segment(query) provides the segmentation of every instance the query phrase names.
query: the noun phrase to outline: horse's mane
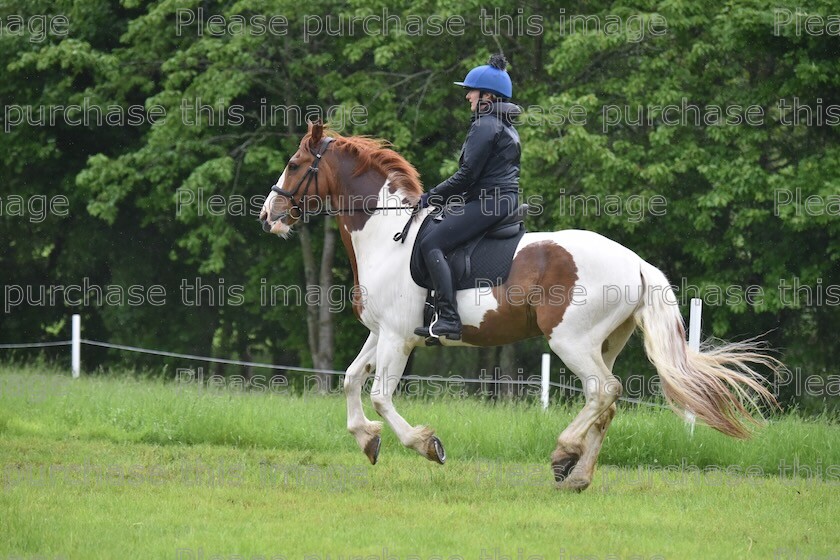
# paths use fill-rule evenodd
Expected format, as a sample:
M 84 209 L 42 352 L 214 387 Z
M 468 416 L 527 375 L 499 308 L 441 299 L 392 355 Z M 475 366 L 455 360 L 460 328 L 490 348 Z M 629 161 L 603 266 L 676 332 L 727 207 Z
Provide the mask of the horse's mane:
M 415 202 L 424 191 L 419 173 L 414 166 L 398 153 L 390 148 L 391 144 L 387 140 L 365 136 L 353 136 L 345 137 L 333 131 L 324 129 L 323 134 L 334 138 L 333 146 L 340 150 L 349 152 L 357 158 L 356 175 L 363 173 L 372 168 L 380 172 L 387 177 L 395 188 L 401 189 L 412 198 L 411 202 Z M 301 142 L 308 143 L 311 136 L 308 132 Z

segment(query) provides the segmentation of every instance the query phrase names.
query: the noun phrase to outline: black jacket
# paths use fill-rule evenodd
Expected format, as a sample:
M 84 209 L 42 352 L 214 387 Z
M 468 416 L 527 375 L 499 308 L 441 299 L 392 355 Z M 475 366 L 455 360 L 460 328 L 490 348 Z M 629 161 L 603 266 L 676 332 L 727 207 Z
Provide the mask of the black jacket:
M 430 199 L 433 204 L 437 200 L 445 201 L 453 196 L 463 195 L 465 201 L 477 200 L 486 191 L 495 191 L 487 194 L 518 193 L 521 149 L 518 133 L 514 127 L 516 118 L 521 114 L 521 108 L 514 104 L 505 102 L 483 104 L 472 116 L 472 123 L 461 151 L 458 171 L 430 191 Z

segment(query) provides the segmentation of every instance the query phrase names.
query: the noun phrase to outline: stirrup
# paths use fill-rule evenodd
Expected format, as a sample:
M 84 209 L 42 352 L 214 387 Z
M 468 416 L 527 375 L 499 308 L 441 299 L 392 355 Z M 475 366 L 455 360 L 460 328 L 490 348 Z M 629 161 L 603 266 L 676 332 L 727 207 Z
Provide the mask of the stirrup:
M 419 327 L 414 330 L 414 334 L 422 337 L 428 340 L 434 341 L 443 338 L 455 341 L 461 340 L 462 336 L 461 332 L 453 333 L 455 332 L 436 334 L 428 327 Z
M 424 327 L 419 327 L 414 330 L 414 334 L 422 337 L 427 338 L 431 337 L 428 326 L 422 326 Z
M 448 333 L 434 334 L 431 330 L 429 338 L 436 339 L 436 340 L 445 339 L 453 341 L 460 341 L 462 338 L 462 332 L 450 332 Z
M 453 326 L 457 325 L 457 331 L 447 331 L 439 333 L 435 333 L 433 329 L 440 319 L 439 314 L 436 314 L 434 319 L 428 327 L 428 337 L 435 339 L 445 338 L 450 340 L 457 341 L 461 340 L 462 334 L 462 327 L 459 320 L 458 323 L 453 323 Z
M 427 340 L 436 341 L 441 338 L 445 338 L 450 340 L 457 341 L 461 340 L 462 336 L 462 331 L 459 327 L 457 331 L 451 331 L 440 333 L 435 333 L 433 329 L 435 325 L 439 320 L 439 315 L 436 313 L 430 325 L 416 328 L 413 334 L 426 338 Z

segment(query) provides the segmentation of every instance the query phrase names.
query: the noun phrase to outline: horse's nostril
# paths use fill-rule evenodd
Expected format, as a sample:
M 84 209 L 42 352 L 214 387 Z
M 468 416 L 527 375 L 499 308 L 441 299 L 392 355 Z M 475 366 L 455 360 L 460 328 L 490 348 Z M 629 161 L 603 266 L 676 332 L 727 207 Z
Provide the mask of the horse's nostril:
M 262 228 L 264 231 L 265 232 L 270 232 L 271 228 L 272 227 L 270 223 L 264 220 L 260 223 L 262 223 Z

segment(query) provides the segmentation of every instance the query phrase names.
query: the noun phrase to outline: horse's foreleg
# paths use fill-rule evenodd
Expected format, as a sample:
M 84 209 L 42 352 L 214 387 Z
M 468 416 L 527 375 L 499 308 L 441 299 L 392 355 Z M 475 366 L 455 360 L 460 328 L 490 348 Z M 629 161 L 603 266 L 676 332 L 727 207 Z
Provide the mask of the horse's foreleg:
M 378 335 L 371 333 L 360 352 L 347 370 L 344 382 L 344 387 L 347 403 L 347 427 L 372 464 L 376 464 L 381 442 L 380 434 L 381 430 L 381 422 L 368 420 L 364 412 L 361 399 L 361 392 L 365 381 L 375 370 Z
M 431 429 L 424 426 L 413 427 L 397 412 L 393 404 L 392 397 L 402 376 L 412 348 L 403 338 L 381 334 L 376 354 L 377 368 L 371 395 L 371 400 L 376 411 L 388 424 L 393 429 L 401 443 L 431 460 L 444 464 L 445 454 L 442 444 Z

